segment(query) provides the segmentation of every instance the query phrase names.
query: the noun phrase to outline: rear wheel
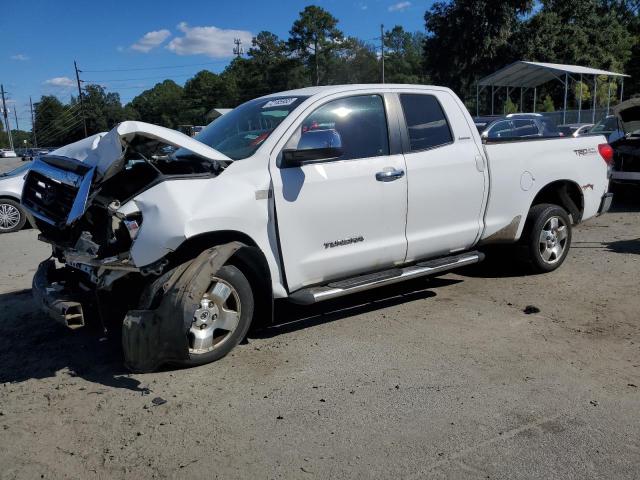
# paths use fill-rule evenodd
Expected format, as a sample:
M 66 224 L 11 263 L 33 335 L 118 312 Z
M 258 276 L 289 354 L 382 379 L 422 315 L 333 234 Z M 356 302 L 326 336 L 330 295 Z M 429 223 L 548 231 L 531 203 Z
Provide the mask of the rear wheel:
M 18 202 L 11 199 L 0 199 L 0 233 L 6 233 L 18 231 L 23 228 L 27 220 L 26 214 Z
M 572 233 L 571 221 L 566 211 L 557 205 L 549 204 L 540 204 L 532 207 L 529 213 L 521 241 L 527 246 L 527 258 L 534 272 L 541 273 L 553 271 L 559 267 L 565 260 L 571 245 Z

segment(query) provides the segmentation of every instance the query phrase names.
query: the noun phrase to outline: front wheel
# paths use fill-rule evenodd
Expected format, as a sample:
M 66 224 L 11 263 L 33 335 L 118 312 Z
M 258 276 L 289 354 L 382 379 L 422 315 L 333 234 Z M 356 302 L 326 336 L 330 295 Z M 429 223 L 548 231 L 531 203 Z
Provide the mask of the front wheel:
M 254 298 L 250 283 L 240 269 L 232 265 L 225 265 L 213 276 L 210 286 L 199 301 L 199 306 L 194 311 L 192 324 L 188 334 L 189 354 L 188 359 L 180 363 L 186 366 L 193 366 L 205 364 L 220 359 L 231 351 L 236 345 L 242 341 L 249 329 L 253 317 L 254 307 Z
M 557 205 L 549 204 L 540 204 L 532 207 L 529 213 L 521 241 L 527 246 L 527 258 L 534 272 L 539 273 L 551 272 L 559 267 L 565 260 L 571 245 L 572 235 L 571 221 L 566 211 Z

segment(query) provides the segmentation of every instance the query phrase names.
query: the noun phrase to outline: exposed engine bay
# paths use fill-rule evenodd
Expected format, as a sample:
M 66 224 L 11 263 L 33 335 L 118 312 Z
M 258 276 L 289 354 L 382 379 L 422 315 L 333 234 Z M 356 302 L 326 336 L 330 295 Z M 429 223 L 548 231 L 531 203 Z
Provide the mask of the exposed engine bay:
M 124 122 L 107 134 L 100 134 L 62 148 L 36 161 L 27 178 L 23 193 L 23 203 L 34 216 L 43 241 L 52 244 L 54 258 L 91 275 L 93 283 L 98 283 L 101 275 L 110 270 L 123 272 L 140 270 L 133 264 L 128 252 L 144 220 L 142 213 L 130 201 L 137 195 L 165 180 L 186 177 L 215 177 L 222 173 L 231 160 L 218 152 L 195 140 L 171 130 L 139 122 Z M 143 274 L 160 273 L 163 269 L 157 265 L 141 270 Z
M 198 141 L 170 129 L 140 122 L 124 122 L 109 132 L 95 135 L 66 146 L 35 160 L 25 180 L 22 203 L 33 216 L 42 241 L 52 244 L 52 259 L 42 263 L 34 279 L 34 290 L 43 293 L 38 297 L 46 310 L 69 327 L 83 326 L 86 318 L 93 317 L 106 333 L 108 318 L 121 319 L 128 310 L 138 307 L 148 276 L 159 277 L 170 263 L 164 258 L 150 265 L 136 265 L 130 252 L 144 220 L 144 213 L 134 199 L 143 192 L 168 180 L 184 178 L 212 178 L 221 174 L 232 160 Z

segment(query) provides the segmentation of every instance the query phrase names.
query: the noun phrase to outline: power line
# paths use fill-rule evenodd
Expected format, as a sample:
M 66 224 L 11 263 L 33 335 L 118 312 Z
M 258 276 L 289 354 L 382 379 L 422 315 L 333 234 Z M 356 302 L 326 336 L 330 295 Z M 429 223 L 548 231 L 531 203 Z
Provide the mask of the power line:
M 44 135 L 44 142 L 43 142 L 43 138 L 41 133 L 41 143 L 46 143 L 51 140 L 53 140 L 58 136 L 65 134 L 78 127 L 82 125 L 82 119 L 79 117 L 74 120 L 68 123 L 63 126 L 58 127 L 58 126 L 51 131 Z
M 156 76 L 152 77 L 140 77 L 136 78 L 114 79 L 89 79 L 81 81 L 84 83 L 99 83 L 101 82 L 106 83 L 113 82 L 136 81 L 146 80 L 165 79 L 169 79 L 165 76 Z M 172 77 L 189 77 L 194 75 L 192 74 L 180 74 L 176 75 L 172 75 Z
M 83 70 L 83 73 L 95 73 L 118 72 L 136 71 L 153 70 L 167 69 L 180 68 L 184 68 L 197 66 L 212 65 L 224 63 L 228 63 L 228 60 L 221 60 L 217 61 L 214 61 L 202 63 L 186 64 L 181 65 L 163 66 L 149 67 L 127 68 L 104 69 L 102 70 Z
M 81 117 L 78 111 L 71 113 L 71 108 L 61 114 L 56 118 L 46 127 L 44 127 L 40 133 L 40 135 L 44 135 L 53 131 L 70 120 L 81 118 Z
M 41 141 L 43 138 L 50 139 L 75 127 L 81 123 L 82 120 L 80 116 L 72 118 L 66 120 L 62 123 L 57 123 L 48 129 L 40 133 Z

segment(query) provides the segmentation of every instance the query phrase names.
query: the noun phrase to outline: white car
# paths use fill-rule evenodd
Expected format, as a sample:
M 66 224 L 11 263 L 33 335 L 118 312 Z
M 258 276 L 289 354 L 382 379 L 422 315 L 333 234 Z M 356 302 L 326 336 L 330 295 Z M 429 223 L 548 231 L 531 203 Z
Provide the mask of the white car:
M 558 130 L 566 136 L 570 136 L 577 137 L 588 134 L 595 124 L 590 123 L 575 123 L 573 124 L 566 124 L 557 126 Z
M 81 326 L 88 309 L 97 308 L 104 322 L 113 321 L 121 328 L 125 363 L 134 371 L 150 371 L 167 362 L 194 366 L 221 358 L 242 340 L 251 325 L 272 323 L 275 298 L 309 304 L 426 275 L 432 275 L 481 261 L 478 245 L 520 243 L 534 272 L 551 272 L 563 263 L 571 245 L 572 225 L 608 210 L 611 201 L 607 173 L 612 151 L 603 137 L 482 140 L 461 100 L 449 88 L 388 84 L 314 87 L 275 94 L 249 101 L 210 124 L 196 139 L 162 127 L 139 122 L 124 122 L 110 131 L 61 148 L 35 161 L 25 184 L 22 203 L 34 215 L 43 240 L 52 244 L 54 258 L 41 264 L 33 280 L 33 295 L 48 313 L 70 326 Z M 162 143 L 179 147 L 174 154 L 152 157 Z
M 31 165 L 32 164 L 26 163 L 11 171 L 0 174 L 0 233 L 7 233 L 16 231 L 22 229 L 28 221 L 27 215 L 23 208 L 20 204 L 20 200 L 25 177 Z
M 12 158 L 17 157 L 17 155 L 15 151 L 7 149 L 4 149 L 0 150 L 0 158 Z

